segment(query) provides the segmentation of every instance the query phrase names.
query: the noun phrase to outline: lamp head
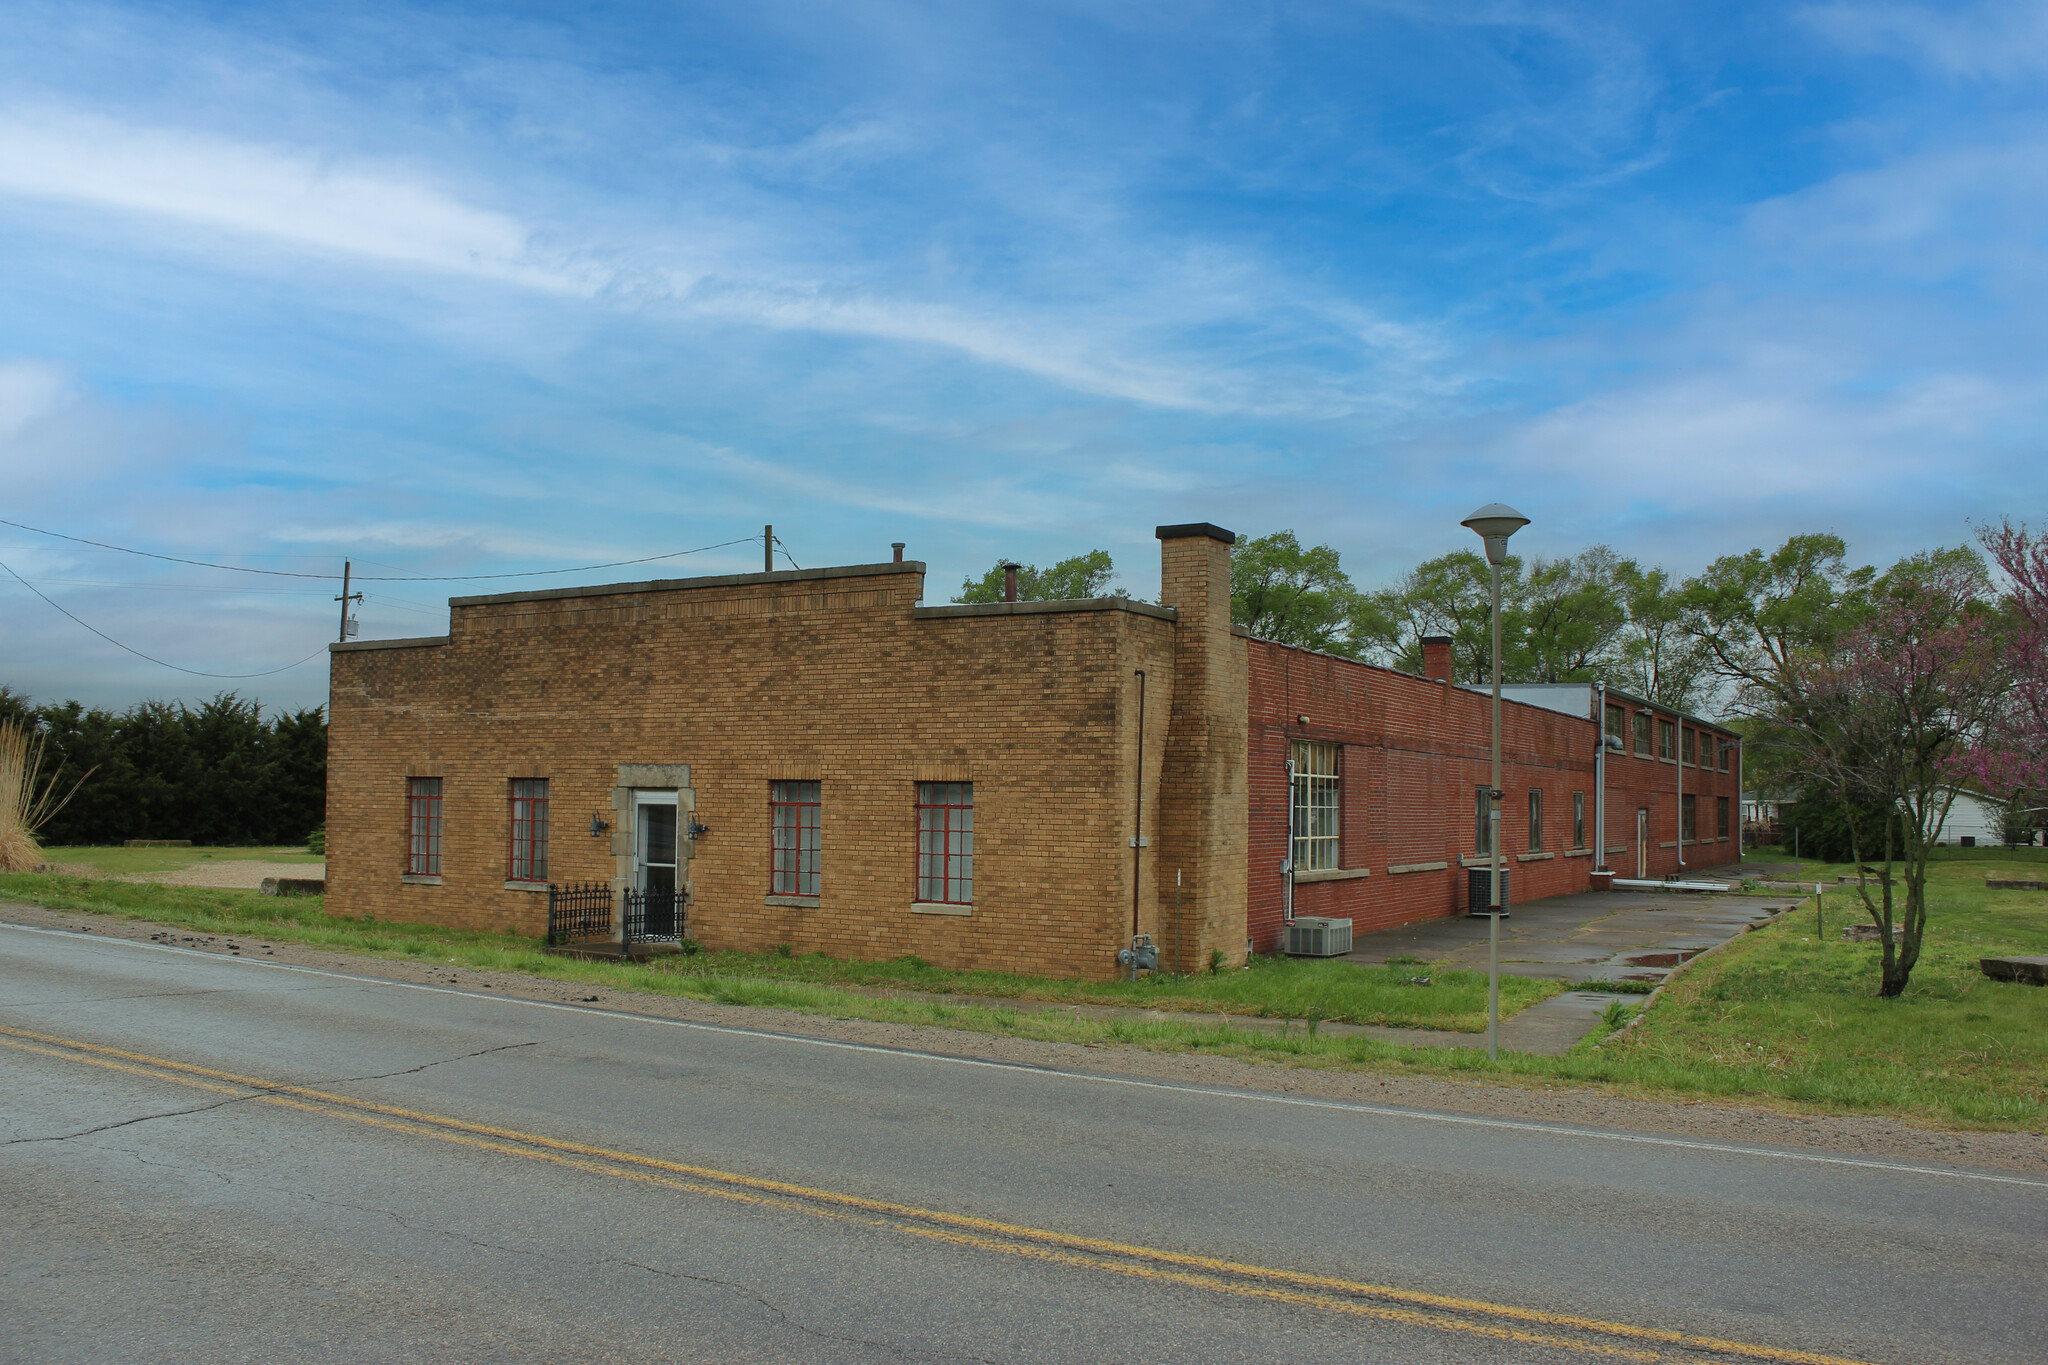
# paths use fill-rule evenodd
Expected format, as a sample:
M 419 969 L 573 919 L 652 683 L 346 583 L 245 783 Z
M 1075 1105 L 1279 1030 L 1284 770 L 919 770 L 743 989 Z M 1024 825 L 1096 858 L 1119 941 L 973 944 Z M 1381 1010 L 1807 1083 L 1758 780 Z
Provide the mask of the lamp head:
M 1529 524 L 1529 519 L 1503 503 L 1493 503 L 1480 508 L 1461 522 L 1483 538 L 1488 562 L 1497 567 L 1505 562 L 1507 541 L 1516 531 Z

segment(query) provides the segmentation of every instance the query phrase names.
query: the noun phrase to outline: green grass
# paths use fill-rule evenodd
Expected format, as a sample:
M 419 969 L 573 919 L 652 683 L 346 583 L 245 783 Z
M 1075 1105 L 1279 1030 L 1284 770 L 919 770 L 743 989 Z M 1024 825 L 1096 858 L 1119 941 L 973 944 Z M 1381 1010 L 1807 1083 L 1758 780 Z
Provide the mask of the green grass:
M 250 892 L 82 879 L 40 874 L 0 875 L 0 896 L 55 908 L 147 918 L 208 933 L 257 936 L 348 951 L 590 980 L 616 979 L 619 987 L 743 1003 L 776 1001 L 800 1008 L 834 1008 L 870 1015 L 872 1006 L 889 1003 L 850 988 L 902 990 L 958 998 L 962 1007 L 1031 1001 L 1473 1031 L 1484 1029 L 1486 980 L 1483 974 L 1291 959 L 1255 959 L 1252 968 L 1180 978 L 1152 976 L 1138 982 L 1095 982 L 938 968 L 911 956 L 882 962 L 775 954 L 711 953 L 661 958 L 644 965 L 585 964 L 571 973 L 533 939 L 426 925 L 368 922 L 327 915 L 322 897 L 263 897 Z M 1509 977 L 1501 980 L 1504 1015 L 1562 990 L 1560 982 Z
M 250 860 L 317 864 L 324 861 L 301 846 L 276 847 L 213 846 L 184 848 L 105 846 L 56 846 L 43 849 L 44 860 L 55 865 L 88 865 L 107 875 L 137 875 L 176 871 L 210 860 Z
M 1137 981 L 1085 981 L 994 972 L 941 969 L 912 956 L 886 961 L 842 960 L 819 954 L 788 958 L 777 955 L 722 952 L 668 960 L 663 969 L 677 974 L 714 977 L 735 975 L 831 985 L 906 990 L 990 1000 L 1021 1000 L 1324 1021 L 1478 1032 L 1485 1028 L 1486 979 L 1483 973 L 1402 966 L 1370 966 L 1330 960 L 1254 958 L 1248 968 L 1187 976 L 1148 975 Z M 1508 976 L 1502 980 L 1502 1010 L 1510 1014 L 1562 990 L 1564 983 Z
M 0 876 L 0 898 L 175 924 L 199 932 L 465 967 L 520 972 L 597 987 L 1075 1043 L 1108 1043 L 1326 1067 L 1531 1083 L 1577 1082 L 1626 1094 L 1741 1099 L 1798 1108 L 1889 1114 L 1946 1127 L 2048 1128 L 2048 989 L 1988 981 L 1976 967 L 1980 955 L 2048 952 L 2048 895 L 1983 889 L 1986 872 L 2017 871 L 2039 859 L 1943 858 L 1931 870 L 1929 935 L 1910 990 L 1894 1001 L 1876 998 L 1878 946 L 1842 942 L 1841 928 L 1864 919 L 1848 887 L 1826 897 L 1826 936 L 1817 936 L 1811 902 L 1682 970 L 1636 1029 L 1615 1036 L 1636 1002 L 1624 999 L 1601 1026 L 1562 1058 L 1509 1053 L 1492 1063 L 1475 1047 L 1413 1048 L 1297 1027 L 1283 1033 L 1232 1026 L 1231 1013 L 1468 1025 L 1483 1006 L 1483 978 L 1405 966 L 1373 970 L 1338 962 L 1264 961 L 1250 970 L 1133 985 L 945 971 L 906 958 L 877 964 L 768 954 L 708 954 L 629 965 L 579 962 L 545 955 L 534 940 L 508 935 L 328 917 L 319 898 L 263 898 L 252 893 L 21 874 Z M 1215 1023 L 1107 1019 L 1009 1008 L 1024 999 L 1220 1012 Z M 1504 994 L 1516 1009 L 1558 986 L 1504 977 Z M 917 996 L 880 999 L 849 988 L 897 988 Z M 1408 986 L 1408 975 L 1432 975 L 1433 987 Z

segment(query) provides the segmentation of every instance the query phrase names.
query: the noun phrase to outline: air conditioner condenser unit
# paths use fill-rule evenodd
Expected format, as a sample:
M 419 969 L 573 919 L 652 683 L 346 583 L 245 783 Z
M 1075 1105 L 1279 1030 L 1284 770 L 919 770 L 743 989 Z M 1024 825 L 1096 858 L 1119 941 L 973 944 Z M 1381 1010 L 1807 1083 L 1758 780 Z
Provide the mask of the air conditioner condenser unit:
M 1302 915 L 1286 927 L 1285 954 L 1292 956 L 1331 957 L 1343 955 L 1352 950 L 1353 920 Z

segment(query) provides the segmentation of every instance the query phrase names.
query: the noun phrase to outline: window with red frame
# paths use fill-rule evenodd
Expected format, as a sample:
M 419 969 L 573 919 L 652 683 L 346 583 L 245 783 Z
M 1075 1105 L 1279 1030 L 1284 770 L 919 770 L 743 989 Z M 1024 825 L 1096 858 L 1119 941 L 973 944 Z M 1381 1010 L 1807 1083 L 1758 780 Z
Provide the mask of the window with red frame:
M 437 876 L 441 874 L 443 779 L 436 777 L 413 777 L 408 779 L 408 796 L 410 843 L 408 873 L 412 875 Z
M 928 903 L 967 904 L 973 900 L 973 784 L 969 782 L 922 782 L 918 784 L 918 833 L 917 900 Z
M 772 842 L 771 895 L 819 896 L 820 892 L 821 836 L 821 783 L 817 781 L 774 781 L 770 783 Z
M 549 779 L 513 779 L 510 784 L 510 841 L 507 879 L 515 881 L 546 881 L 548 876 Z

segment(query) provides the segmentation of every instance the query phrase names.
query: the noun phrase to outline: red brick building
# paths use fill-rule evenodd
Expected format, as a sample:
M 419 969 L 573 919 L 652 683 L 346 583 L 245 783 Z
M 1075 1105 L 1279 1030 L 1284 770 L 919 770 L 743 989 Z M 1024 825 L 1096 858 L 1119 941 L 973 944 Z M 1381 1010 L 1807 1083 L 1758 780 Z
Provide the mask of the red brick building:
M 1248 933 L 1255 951 L 1273 951 L 1280 945 L 1291 874 L 1293 914 L 1351 918 L 1356 933 L 1467 912 L 1472 868 L 1491 867 L 1484 817 L 1490 780 L 1491 700 L 1488 690 L 1452 683 L 1449 640 L 1425 641 L 1425 676 L 1415 676 L 1318 652 L 1254 639 L 1250 644 Z M 1623 748 L 1610 747 L 1605 767 L 1607 864 L 1621 877 L 1659 877 L 1739 858 L 1739 832 L 1733 824 L 1741 771 L 1736 734 L 1720 726 L 1593 684 L 1513 685 L 1503 689 L 1503 852 L 1512 902 L 1586 890 L 1597 862 L 1601 708 Z
M 1474 790 L 1487 782 L 1488 699 L 1472 690 L 1250 638 L 1230 624 L 1230 532 L 1202 524 L 1160 528 L 1163 599 L 922 606 L 924 566 L 914 561 L 454 598 L 448 636 L 332 645 L 328 825 L 329 905 L 339 913 L 541 934 L 553 887 L 581 884 L 608 907 L 635 895 L 679 899 L 689 935 L 711 948 L 769 948 L 1080 976 L 1108 976 L 1135 932 L 1153 936 L 1165 967 L 1186 970 L 1278 946 L 1289 844 L 1288 758 L 1297 757 L 1294 911 L 1354 918 L 1361 930 L 1465 911 L 1463 869 L 1475 860 Z M 1516 900 L 1587 887 L 1595 793 L 1595 689 L 1580 686 L 1506 704 L 1508 845 Z M 1651 753 L 1609 755 L 1609 851 L 1624 873 L 1675 871 L 1679 852 L 1677 783 L 1708 822 L 1687 862 L 1718 862 L 1737 771 L 1717 767 L 1725 731 L 1609 693 L 1629 745 L 1642 712 Z M 1697 765 L 1702 734 L 1715 756 Z

